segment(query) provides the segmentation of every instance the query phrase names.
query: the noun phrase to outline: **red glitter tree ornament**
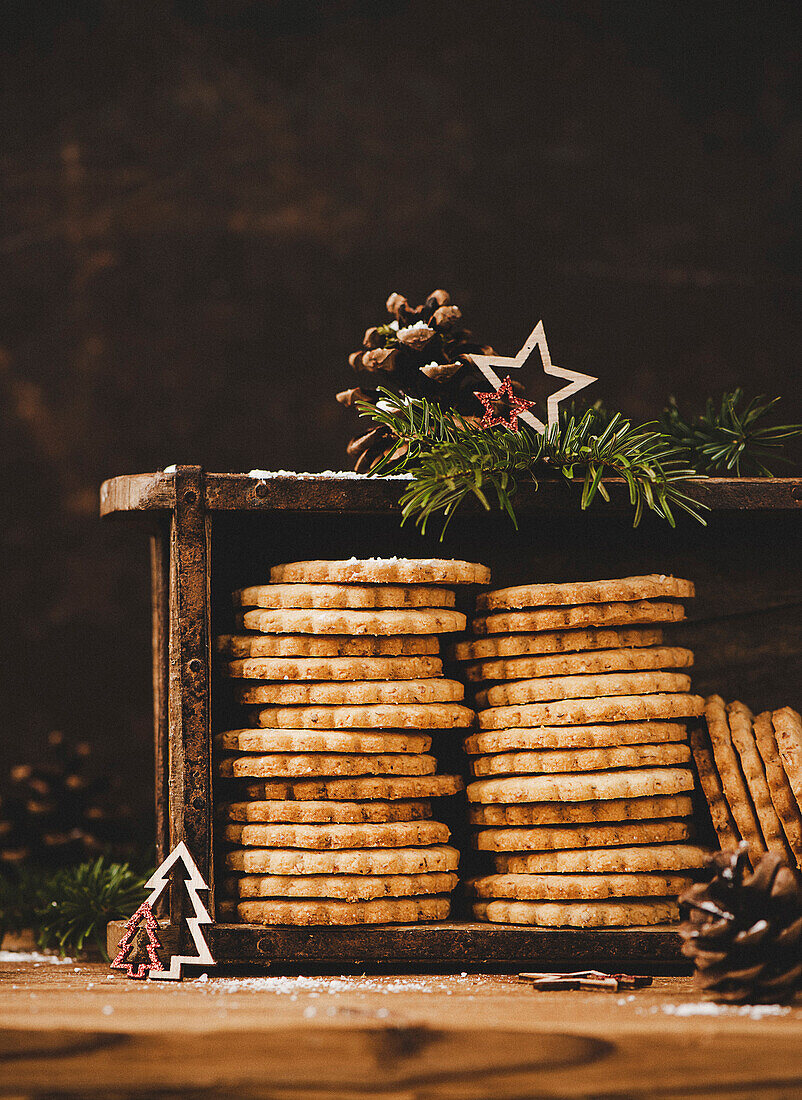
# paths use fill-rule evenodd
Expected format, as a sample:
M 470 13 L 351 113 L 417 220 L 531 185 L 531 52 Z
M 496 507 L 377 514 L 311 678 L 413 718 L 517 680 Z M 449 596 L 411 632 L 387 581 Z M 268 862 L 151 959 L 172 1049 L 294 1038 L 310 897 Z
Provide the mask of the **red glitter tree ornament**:
M 484 406 L 486 411 L 480 422 L 480 427 L 484 429 L 498 425 L 502 425 L 514 431 L 518 432 L 518 417 L 533 408 L 536 402 L 520 397 L 514 393 L 512 380 L 509 374 L 497 390 L 489 392 L 475 391 L 475 396 Z
M 157 935 L 157 923 L 149 903 L 145 901 L 126 923 L 126 931 L 119 945 L 117 954 L 110 964 L 112 968 L 125 969 L 129 978 L 144 979 L 153 971 L 159 972 L 166 970 L 155 951 L 162 946 Z

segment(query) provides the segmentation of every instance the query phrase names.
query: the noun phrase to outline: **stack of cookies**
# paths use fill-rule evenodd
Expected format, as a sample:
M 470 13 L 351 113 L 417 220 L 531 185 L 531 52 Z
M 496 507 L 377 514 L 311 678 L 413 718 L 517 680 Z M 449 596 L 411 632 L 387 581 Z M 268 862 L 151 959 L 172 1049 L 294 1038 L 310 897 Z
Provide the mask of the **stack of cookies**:
M 603 581 L 560 584 L 529 584 L 479 595 L 473 641 L 456 644 L 454 654 L 476 690 L 479 731 L 464 742 L 475 781 L 468 786 L 476 848 L 493 853 L 496 872 L 472 881 L 475 916 L 481 920 L 550 926 L 629 926 L 661 923 L 678 918 L 677 895 L 689 885 L 691 872 L 705 864 L 706 850 L 690 844 L 693 779 L 685 720 L 702 713 L 704 699 L 691 694 L 687 669 L 694 659 L 690 650 L 664 645 L 661 625 L 685 618 L 680 599 L 694 594 L 691 582 L 656 575 Z
M 249 727 L 217 734 L 218 776 L 235 781 L 233 798 L 220 807 L 222 837 L 232 846 L 225 858 L 239 917 L 246 922 L 272 924 L 371 924 L 441 919 L 447 917 L 460 853 L 448 844 L 450 829 L 432 818 L 431 798 L 455 793 L 463 787 L 459 776 L 437 774 L 437 760 L 430 752 L 433 736 L 471 726 L 475 713 L 463 704 L 464 686 L 443 677 L 438 636 L 464 630 L 465 615 L 455 610 L 455 586 L 489 581 L 487 567 L 449 559 L 391 559 L 299 562 L 273 567 L 270 583 L 234 593 L 239 626 L 249 632 L 218 639 L 226 673 L 235 679 L 238 702 L 249 706 Z
M 691 729 L 691 745 L 699 781 L 709 806 L 711 818 L 722 848 L 734 848 L 742 840 L 747 841 L 753 856 L 771 850 L 786 859 L 791 866 L 802 866 L 802 720 L 797 712 L 788 707 L 756 716 L 741 702 L 726 704 L 720 696 L 712 695 L 705 702 L 706 728 Z

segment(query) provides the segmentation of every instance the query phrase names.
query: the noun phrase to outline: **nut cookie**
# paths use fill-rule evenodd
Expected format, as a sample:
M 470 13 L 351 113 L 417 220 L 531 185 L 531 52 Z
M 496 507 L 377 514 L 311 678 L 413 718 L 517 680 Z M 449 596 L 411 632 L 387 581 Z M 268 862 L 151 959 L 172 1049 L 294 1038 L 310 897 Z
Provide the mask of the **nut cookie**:
M 500 729 L 520 727 L 603 724 L 608 722 L 661 720 L 699 716 L 704 710 L 704 699 L 699 696 L 678 692 L 669 694 L 654 694 L 574 699 L 491 708 L 478 713 L 479 726 L 483 729 Z
M 320 658 L 429 655 L 439 653 L 439 639 L 432 635 L 363 635 L 359 637 L 336 635 L 323 636 L 282 634 L 272 635 L 249 634 L 245 635 L 222 635 L 217 638 L 217 650 L 221 655 L 235 659 L 260 658 Z
M 584 582 L 529 584 L 500 589 L 479 594 L 476 603 L 477 609 L 487 610 L 529 608 L 639 601 L 646 599 L 678 599 L 695 596 L 695 589 L 692 582 L 670 576 L 656 575 Z
M 266 707 L 256 711 L 256 724 L 264 728 L 377 729 L 445 729 L 471 727 L 475 713 L 466 707 L 455 703 L 402 704 L 379 704 L 360 706 L 322 706 Z
M 475 757 L 471 762 L 471 769 L 474 776 L 543 774 L 604 771 L 609 769 L 666 766 L 685 764 L 690 761 L 690 750 L 686 744 L 669 743 L 662 745 L 644 745 L 591 749 L 534 751 L 530 752 L 506 753 Z
M 460 853 L 456 848 L 446 845 L 412 848 L 316 851 L 299 849 L 234 849 L 225 855 L 225 865 L 230 870 L 247 873 L 289 875 L 303 875 L 366 874 L 370 875 L 415 874 L 434 872 L 452 872 L 457 869 Z
M 375 608 L 400 609 L 417 607 L 450 608 L 455 605 L 455 592 L 449 588 L 426 586 L 311 584 L 274 584 L 248 587 L 233 593 L 234 605 L 250 608 L 279 609 L 360 609 Z
M 465 629 L 466 615 L 449 609 L 422 609 L 404 610 L 261 610 L 247 611 L 242 617 L 243 627 L 263 633 L 296 634 L 406 635 L 418 635 L 461 632 Z
M 283 778 L 390 775 L 405 776 L 430 776 L 435 774 L 437 761 L 430 755 L 408 753 L 402 754 L 373 754 L 277 753 L 234 758 L 218 761 L 218 775 L 223 778 L 232 777 Z
M 491 636 L 471 641 L 456 642 L 452 648 L 452 654 L 455 660 L 490 662 L 494 666 L 481 675 L 470 679 L 504 679 L 517 677 L 496 674 L 498 670 L 496 666 L 522 656 L 566 653 L 593 650 L 661 645 L 663 641 L 663 631 L 654 627 L 635 627 L 626 629 L 590 629 Z
M 789 706 L 772 712 L 772 722 L 783 766 L 798 805 L 802 808 L 802 717 Z
M 798 866 L 802 867 L 802 818 L 780 758 L 770 712 L 765 712 L 755 717 L 753 727 L 756 743 L 764 764 L 770 792 L 773 803 Z
M 591 801 L 572 803 L 563 802 L 473 805 L 468 809 L 471 824 L 490 826 L 529 826 L 579 824 L 633 820 L 689 817 L 692 813 L 692 803 L 689 796 L 677 795 Z
M 241 898 L 278 897 L 335 898 L 351 902 L 390 897 L 405 897 L 435 894 L 450 894 L 457 885 L 457 876 L 452 873 L 434 873 L 378 876 L 366 875 L 249 875 L 234 879 L 227 883 L 233 893 Z
M 487 804 L 501 803 L 570 802 L 673 795 L 693 790 L 693 776 L 689 768 L 645 768 L 605 772 L 511 777 L 478 780 L 469 784 L 466 790 L 469 801 Z
M 375 680 L 342 682 L 261 684 L 237 686 L 238 701 L 245 704 L 301 705 L 306 706 L 329 705 L 362 705 L 453 702 L 464 698 L 464 686 L 457 681 L 439 678 L 418 680 Z
M 546 631 L 561 631 L 588 627 L 625 626 L 630 624 L 667 623 L 680 621 L 685 618 L 684 606 L 675 603 L 642 600 L 625 603 L 589 604 L 563 608 L 545 608 L 522 611 L 507 611 L 476 618 L 471 622 L 473 632 L 477 635 Z
M 442 660 L 433 656 L 367 657 L 309 657 L 305 658 L 249 657 L 229 662 L 226 667 L 227 675 L 233 678 L 273 681 L 365 681 L 412 680 L 442 676 Z
M 769 850 L 777 852 L 793 865 L 794 857 L 789 847 L 779 818 L 773 804 L 762 760 L 758 750 L 753 730 L 753 713 L 743 704 L 737 701 L 726 705 L 732 741 L 739 755 L 742 769 L 764 840 Z
M 367 733 L 352 731 L 310 730 L 257 730 L 245 729 L 224 732 L 216 735 L 214 741 L 217 747 L 226 751 L 269 753 L 411 753 L 416 754 L 427 753 L 431 746 L 431 737 L 425 734 L 405 733 Z
M 484 875 L 467 883 L 472 892 L 480 898 L 502 899 L 571 901 L 576 900 L 599 900 L 613 898 L 676 897 L 693 884 L 693 878 L 678 874 L 624 873 L 606 874 L 510 874 Z
M 690 677 L 684 674 L 659 671 L 634 671 L 630 672 L 615 672 L 592 675 L 570 675 L 532 679 L 499 685 L 476 693 L 476 703 L 478 707 L 496 707 L 568 699 L 588 699 L 661 693 L 688 692 L 691 686 Z
M 269 800 L 223 803 L 218 806 L 219 817 L 230 822 L 285 824 L 352 824 L 426 820 L 432 818 L 432 808 L 429 799 L 417 800 L 377 801 L 354 802 Z
M 500 873 L 527 874 L 599 874 L 685 872 L 705 868 L 710 857 L 710 851 L 702 847 L 678 843 L 670 843 L 665 845 L 536 852 L 496 855 L 493 860 Z
M 683 723 L 668 721 L 652 721 L 648 722 L 623 722 L 604 725 L 525 728 L 481 732 L 467 737 L 464 742 L 465 751 L 470 755 L 477 755 L 515 750 L 549 750 L 615 747 L 629 745 L 659 744 L 686 740 L 687 728 Z
M 546 654 L 484 662 L 477 665 L 468 665 L 465 670 L 466 679 L 473 682 L 485 680 L 527 680 L 545 677 L 557 677 L 581 675 L 594 675 L 611 672 L 631 672 L 645 670 L 659 670 L 688 667 L 693 664 L 694 656 L 691 650 L 677 647 L 647 646 L 638 648 L 626 647 L 607 650 L 593 650 L 577 653 Z
M 690 734 L 691 749 L 700 786 L 707 802 L 712 823 L 722 849 L 737 848 L 741 838 L 724 794 L 707 734 L 700 728 L 692 728 Z
M 369 824 L 229 824 L 222 827 L 223 838 L 229 843 L 258 848 L 292 848 L 325 850 L 336 849 L 429 847 L 433 845 L 444 844 L 449 840 L 450 831 L 446 825 L 433 821 Z
M 490 922 L 549 927 L 636 927 L 674 922 L 679 919 L 679 908 L 675 901 L 640 900 L 636 902 L 619 903 L 610 901 L 569 902 L 494 901 L 473 904 L 473 913 L 477 920 Z
M 741 767 L 740 759 L 733 745 L 724 699 L 717 695 L 712 695 L 706 700 L 704 711 L 716 766 L 727 802 L 741 836 L 748 842 L 753 853 L 761 853 L 767 850 Z
M 464 784 L 461 776 L 453 775 L 436 774 L 427 776 L 387 776 L 331 777 L 291 781 L 271 779 L 245 783 L 238 788 L 240 796 L 251 800 L 308 801 L 390 801 L 451 796 L 463 790 Z
M 336 900 L 307 901 L 283 899 L 263 899 L 242 901 L 238 906 L 238 914 L 244 922 L 253 924 L 306 926 L 401 924 L 445 919 L 450 913 L 450 898 L 437 896 L 425 896 L 414 898 L 392 898 L 353 902 Z
M 618 847 L 643 844 L 648 845 L 687 841 L 692 833 L 692 828 L 687 822 L 665 819 L 657 821 L 644 821 L 579 825 L 528 827 L 510 827 L 481 829 L 474 834 L 474 846 L 482 851 L 501 852 L 520 852 L 605 847 Z
M 270 579 L 272 583 L 404 584 L 487 584 L 490 579 L 490 569 L 482 564 L 450 559 L 412 559 L 395 557 L 339 560 L 321 560 L 287 563 L 271 568 Z

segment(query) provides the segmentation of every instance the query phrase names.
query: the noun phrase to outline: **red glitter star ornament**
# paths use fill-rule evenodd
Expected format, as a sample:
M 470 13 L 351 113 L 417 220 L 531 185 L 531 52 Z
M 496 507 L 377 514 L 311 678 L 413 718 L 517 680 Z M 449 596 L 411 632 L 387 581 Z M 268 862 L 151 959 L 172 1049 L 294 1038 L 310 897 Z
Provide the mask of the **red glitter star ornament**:
M 508 375 L 497 390 L 489 392 L 475 391 L 475 395 L 485 407 L 486 411 L 480 423 L 480 427 L 484 429 L 498 425 L 502 425 L 514 431 L 518 432 L 518 417 L 522 414 L 527 412 L 535 406 L 535 402 L 520 397 L 513 392 L 512 378 Z

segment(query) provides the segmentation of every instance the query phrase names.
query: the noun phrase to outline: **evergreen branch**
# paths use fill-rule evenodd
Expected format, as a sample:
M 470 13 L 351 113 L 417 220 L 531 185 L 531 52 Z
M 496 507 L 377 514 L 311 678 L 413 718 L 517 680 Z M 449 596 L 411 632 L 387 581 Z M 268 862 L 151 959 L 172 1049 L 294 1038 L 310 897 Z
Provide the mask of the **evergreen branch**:
M 378 407 L 362 402 L 360 412 L 383 426 L 399 445 L 375 466 L 371 473 L 412 472 L 412 482 L 401 497 L 402 523 L 413 517 L 424 533 L 431 516 L 443 514 L 442 536 L 459 507 L 472 496 L 488 512 L 495 504 L 517 525 L 512 499 L 522 478 L 536 482 L 538 470 L 552 469 L 569 481 L 583 480 L 581 507 L 586 510 L 597 495 L 610 500 L 602 478 L 616 475 L 626 480 L 636 523 L 648 508 L 675 526 L 674 509 L 685 511 L 704 524 L 701 506 L 684 492 L 680 485 L 701 475 L 684 463 L 677 445 L 651 424 L 635 426 L 619 414 L 611 414 L 595 405 L 579 416 L 574 412 L 543 436 L 522 424 L 517 432 L 502 426 L 484 430 L 455 413 L 422 399 L 400 399 L 388 391 L 381 391 L 385 396 Z
M 719 407 L 709 398 L 704 412 L 700 417 L 687 419 L 682 416 L 676 402 L 672 397 L 660 418 L 660 428 L 675 444 L 684 461 L 702 473 L 744 476 L 773 476 L 768 461 L 788 463 L 792 460 L 780 453 L 788 440 L 802 436 L 802 424 L 766 426 L 764 420 L 780 400 L 755 397 L 741 408 L 744 397 L 742 388 L 723 395 Z

